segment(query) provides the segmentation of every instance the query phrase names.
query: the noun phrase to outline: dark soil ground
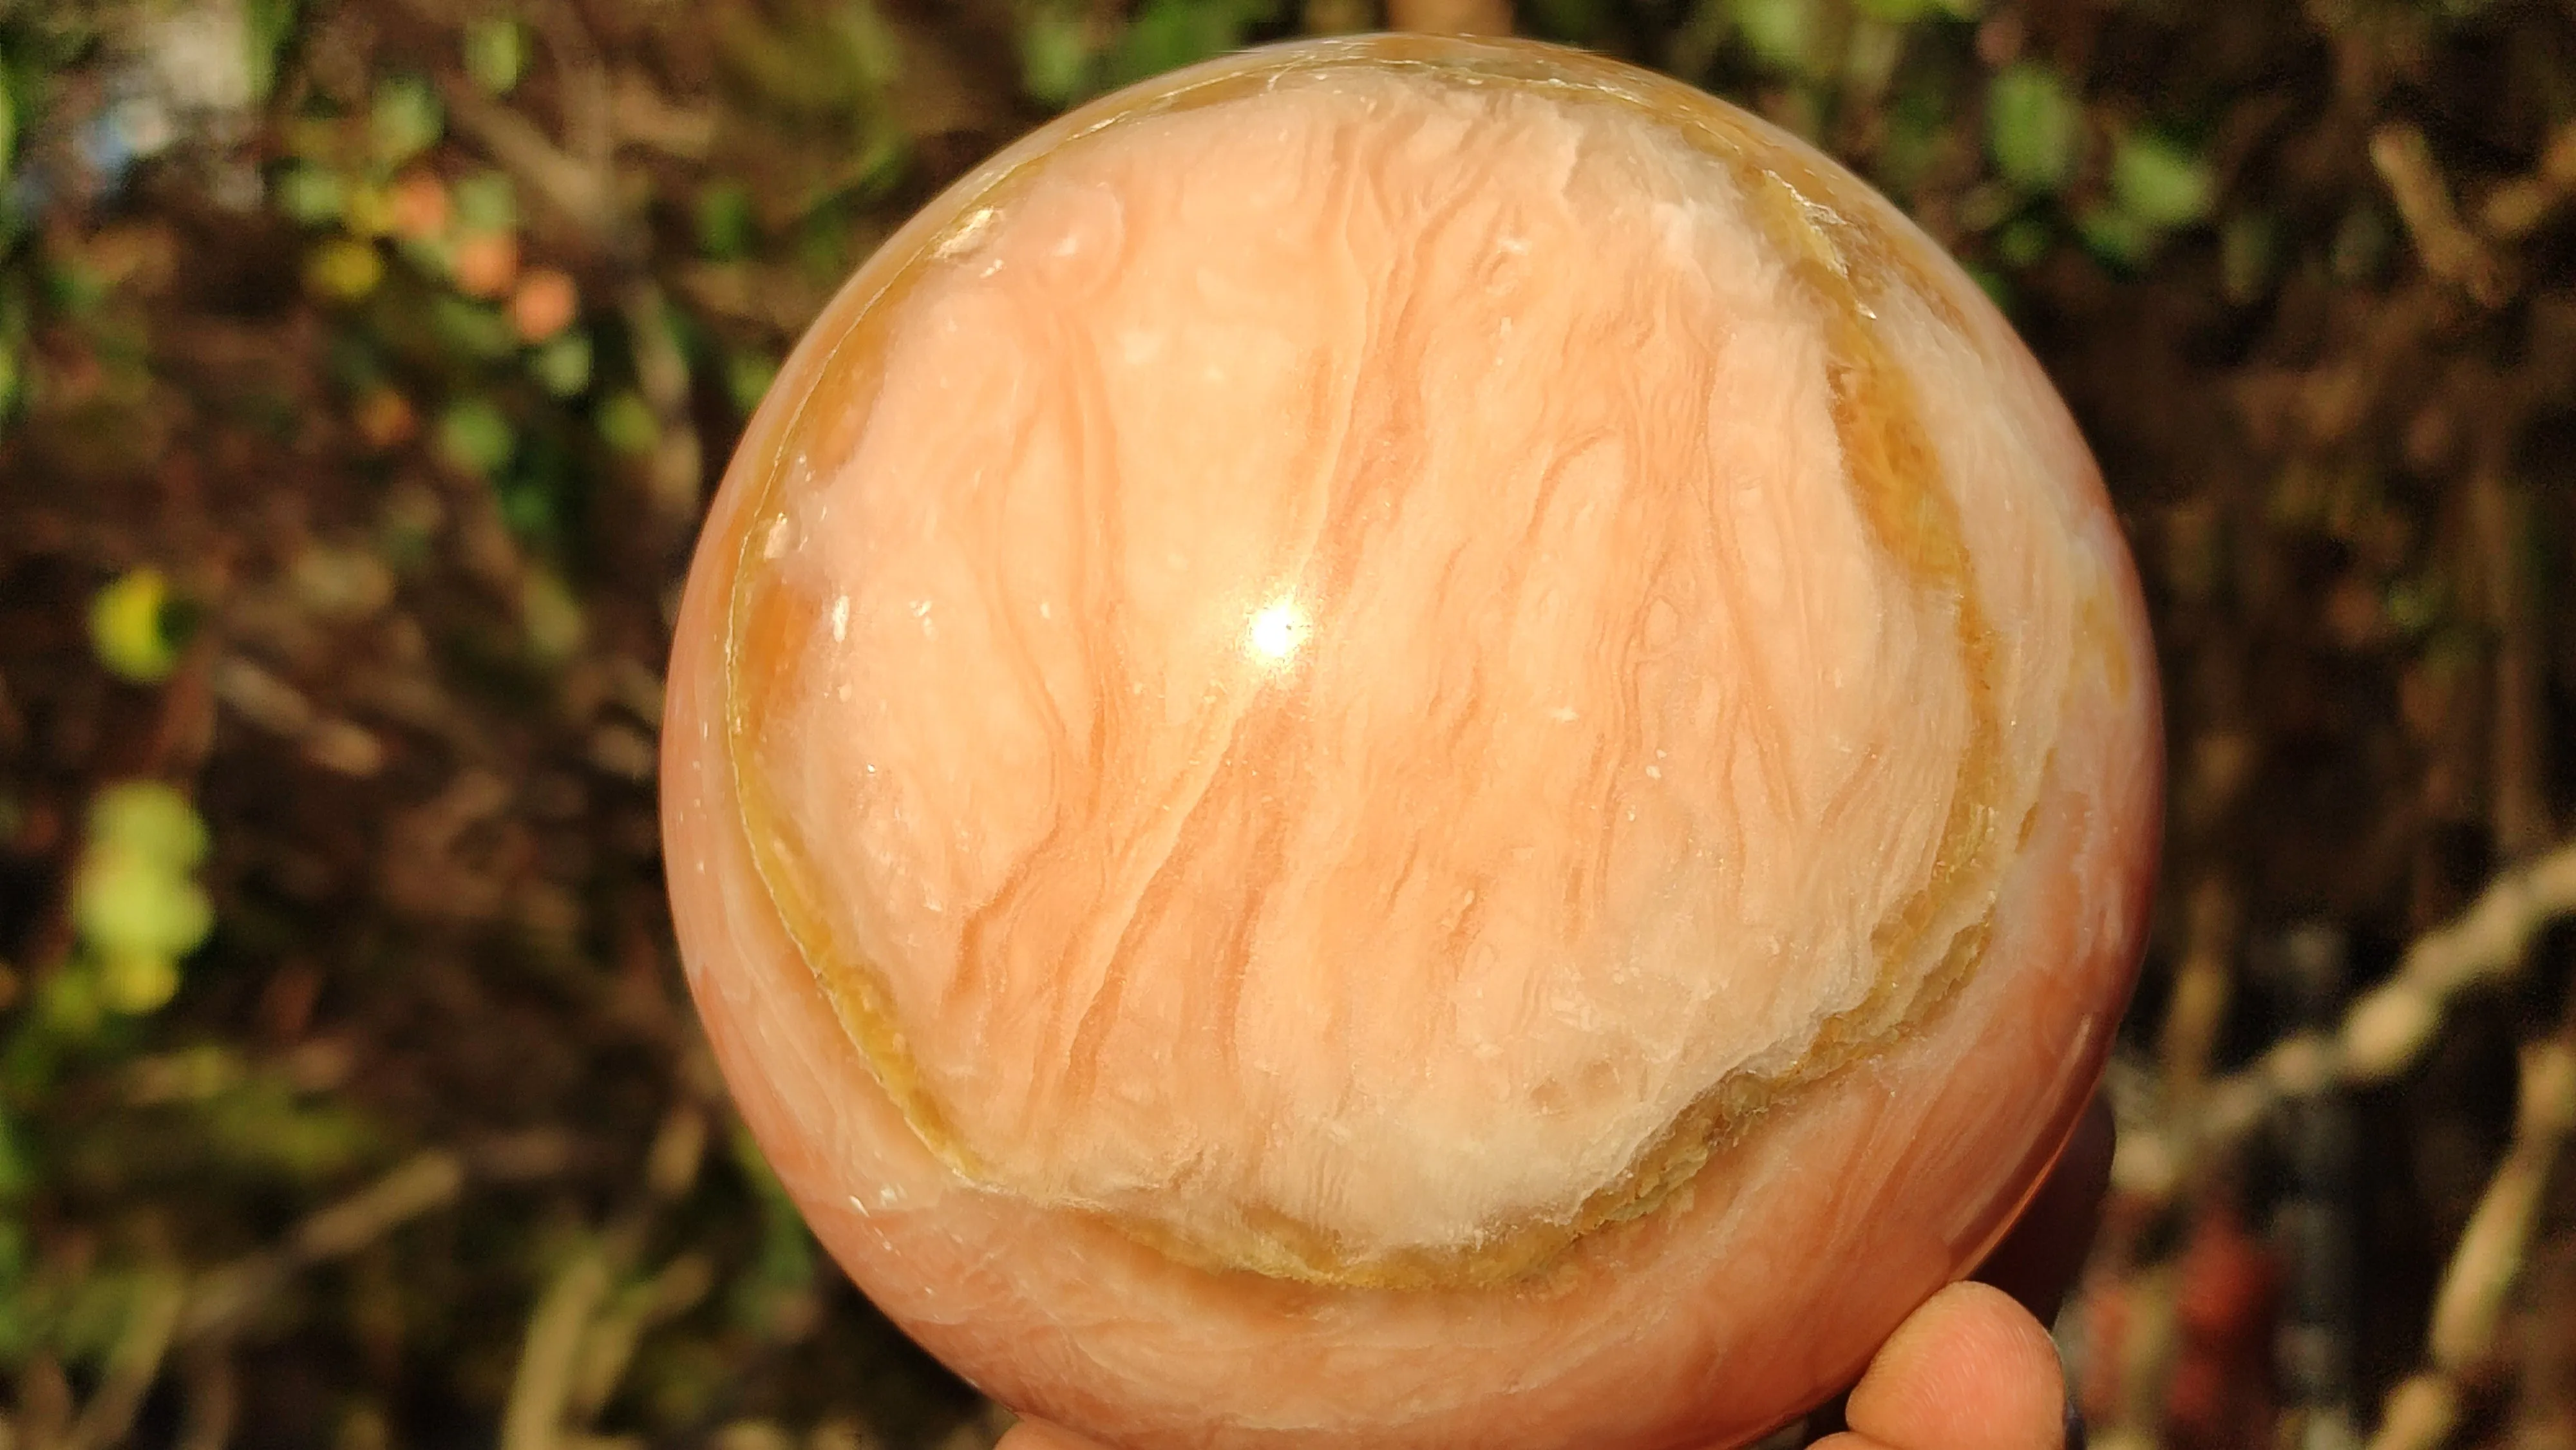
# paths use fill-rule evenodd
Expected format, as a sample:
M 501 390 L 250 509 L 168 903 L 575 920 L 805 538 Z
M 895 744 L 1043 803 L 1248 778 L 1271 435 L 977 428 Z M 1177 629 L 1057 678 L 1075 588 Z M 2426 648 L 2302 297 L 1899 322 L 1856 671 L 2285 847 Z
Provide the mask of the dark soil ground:
M 666 628 L 697 514 L 768 371 L 837 280 L 916 203 L 1064 102 L 1236 43 L 1383 20 L 1361 0 L 496 0 L 0 0 L 0 1241 L 0 1445 L 961 1447 L 990 1443 L 998 1419 L 908 1347 L 821 1260 L 731 1119 L 685 1004 L 659 886 L 652 767 Z M 2535 0 L 1526 0 L 1517 25 L 1670 68 L 1821 140 L 1909 207 L 2003 299 L 2093 437 L 2142 560 L 2167 668 L 2173 809 L 2158 932 L 2110 1087 L 2124 1139 L 2105 1236 L 2061 1328 L 2098 1444 L 2576 1447 L 2576 1173 L 2560 1161 L 2576 1112 L 2576 879 L 2576 225 L 2576 6 Z

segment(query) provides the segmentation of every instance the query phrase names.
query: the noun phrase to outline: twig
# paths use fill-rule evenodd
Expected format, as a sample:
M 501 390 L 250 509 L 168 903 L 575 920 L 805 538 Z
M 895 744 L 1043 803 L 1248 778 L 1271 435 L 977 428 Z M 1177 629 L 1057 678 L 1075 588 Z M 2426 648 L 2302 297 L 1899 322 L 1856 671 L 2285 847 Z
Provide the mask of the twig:
M 2532 937 L 2553 918 L 2576 910 L 2576 843 L 2564 843 L 2524 867 L 2499 875 L 2459 919 L 2420 938 L 2407 952 L 2395 977 L 2360 1000 L 2345 1017 L 2338 1040 L 2347 1081 L 2382 1081 L 2411 1066 L 2431 1040 L 2450 999 L 2468 987 L 2514 974 Z
M 2496 1353 L 2506 1301 L 2522 1270 L 2544 1190 L 2576 1121 L 2576 1021 L 2551 1039 L 2524 1049 L 2514 1137 L 2460 1238 L 2435 1299 L 2428 1345 L 2429 1367 L 2403 1383 L 2392 1396 L 2369 1450 L 2432 1450 L 2446 1441 L 2457 1424 L 2461 1379 Z
M 183 1278 L 175 1272 L 163 1271 L 146 1274 L 138 1284 L 124 1330 L 111 1351 L 101 1384 L 75 1422 L 65 1443 L 72 1450 L 101 1450 L 124 1442 L 171 1345 L 186 1297 Z
M 2457 1388 L 2445 1377 L 2423 1373 L 2404 1381 L 2390 1394 L 2380 1427 L 2367 1443 L 2367 1450 L 2433 1450 L 2447 1439 L 2458 1422 L 2459 1410 Z
M 678 268 L 673 282 L 692 306 L 730 321 L 745 323 L 779 334 L 794 335 L 810 323 L 828 297 L 828 292 L 819 288 L 801 270 L 788 265 L 745 263 L 701 263 Z
M 2462 224 L 2447 186 L 2420 131 L 2405 125 L 2388 125 L 2372 135 L 2370 158 L 2387 186 L 2429 274 L 2459 287 L 2482 306 L 2498 306 L 2506 297 L 2502 266 L 2478 237 Z
M 377 1240 L 394 1226 L 458 1199 L 465 1179 L 461 1162 L 452 1153 L 433 1151 L 419 1155 L 366 1190 L 306 1219 L 290 1240 L 300 1262 L 311 1263 L 342 1256 Z
M 587 165 L 556 146 L 540 128 L 510 108 L 490 100 L 462 81 L 450 81 L 440 88 L 453 119 L 505 169 L 515 175 L 587 236 L 612 240 L 618 236 L 614 189 L 606 172 Z
M 609 71 L 596 41 L 577 8 L 560 0 L 530 6 L 560 68 L 567 150 L 603 180 L 609 174 L 618 140 Z
M 2533 935 L 2553 919 L 2576 911 L 2576 842 L 2570 842 L 2496 878 L 2462 916 L 2416 940 L 2394 976 L 2356 1002 L 2333 1031 L 2296 1033 L 2277 1044 L 2256 1063 L 2210 1088 L 2188 1146 L 2141 1133 L 2136 1148 L 2122 1144 L 2122 1187 L 2163 1200 L 2188 1177 L 2189 1158 L 2234 1143 L 2269 1119 L 2285 1098 L 2309 1095 L 2333 1086 L 2382 1082 L 2408 1069 L 2432 1042 L 2452 999 L 2467 988 L 2513 976 Z
M 625 1289 L 596 1314 L 583 1335 L 575 1358 L 567 1406 L 576 1421 L 587 1424 L 603 1408 L 623 1378 L 645 1333 L 697 1305 L 715 1285 L 715 1270 L 703 1255 L 688 1253 L 672 1261 L 650 1279 Z
M 318 712 L 301 691 L 242 655 L 229 654 L 214 663 L 212 685 L 216 698 L 252 725 L 302 746 L 306 758 L 338 773 L 358 777 L 372 776 L 383 765 L 384 747 L 371 733 L 350 721 Z
M 552 1450 L 561 1441 L 566 1411 L 572 1400 L 574 1373 L 583 1339 L 610 1285 L 610 1269 L 605 1253 L 595 1245 L 582 1251 L 560 1271 L 538 1301 L 532 1312 L 516 1374 L 505 1406 L 499 1443 L 501 1450 Z
M 15 1424 L 18 1443 L 28 1450 L 61 1450 L 73 1415 L 73 1400 L 70 1382 L 58 1358 L 50 1353 L 40 1353 L 19 1377 Z
M 223 1450 L 231 1438 L 238 1412 L 239 1393 L 238 1378 L 232 1362 L 224 1352 L 214 1346 L 202 1346 L 187 1356 L 184 1368 L 187 1395 L 185 1415 L 177 1450 Z
M 2239 912 L 2234 891 L 2221 874 L 2199 882 L 2189 894 L 2185 948 L 2175 975 L 2174 994 L 2158 1039 L 2165 1114 L 2178 1129 L 2195 1123 L 2213 1049 L 2233 995 Z
M 2520 1275 L 2545 1187 L 2576 1121 L 2576 1031 L 2527 1047 L 2522 1055 L 2517 1122 L 2512 1142 L 2460 1237 L 2436 1298 L 2427 1349 L 2436 1371 L 2457 1376 L 2485 1359 L 2494 1350 L 2507 1294 Z
M 410 1219 L 449 1204 L 461 1194 L 465 1176 L 461 1161 L 452 1153 L 434 1150 L 422 1153 L 363 1190 L 304 1219 L 280 1247 L 255 1253 L 206 1274 L 191 1293 L 175 1331 L 182 1340 L 192 1341 L 227 1334 L 299 1269 L 355 1252 Z
M 2490 194 L 2480 211 L 2480 224 L 2488 234 L 2501 240 L 2516 240 L 2534 231 L 2576 191 L 2576 121 L 2561 125 L 2544 148 L 2539 164 L 2531 175 L 2508 182 Z
M 688 107 L 672 102 L 645 76 L 629 73 L 619 76 L 612 91 L 617 134 L 632 145 L 646 147 L 683 161 L 704 162 L 713 151 L 719 128 L 717 113 L 713 109 Z
M 617 139 L 611 86 L 595 42 L 572 8 L 561 4 L 538 6 L 540 25 L 561 71 L 568 147 L 559 147 L 541 128 L 458 77 L 441 76 L 440 95 L 456 125 L 583 232 L 612 246 L 622 240 L 612 168 Z M 442 28 L 455 25 L 456 17 L 430 0 L 406 0 L 407 9 Z
M 715 1285 L 715 1268 L 700 1255 L 683 1254 L 641 1283 L 631 1281 L 654 1217 L 684 1193 L 697 1174 L 708 1134 L 707 1114 L 696 1103 L 682 1101 L 667 1114 L 647 1159 L 645 1191 L 551 1281 L 534 1306 L 504 1416 L 500 1450 L 550 1450 L 559 1445 L 592 1443 L 582 1435 L 613 1393 L 646 1331 L 698 1303 Z
M 657 441 L 649 463 L 648 493 L 658 513 L 672 521 L 694 519 L 699 507 L 704 467 L 703 447 L 688 408 L 689 372 L 686 357 L 671 326 L 667 302 L 659 286 L 645 278 L 635 283 L 626 297 L 624 309 L 635 357 L 639 390 L 658 421 Z

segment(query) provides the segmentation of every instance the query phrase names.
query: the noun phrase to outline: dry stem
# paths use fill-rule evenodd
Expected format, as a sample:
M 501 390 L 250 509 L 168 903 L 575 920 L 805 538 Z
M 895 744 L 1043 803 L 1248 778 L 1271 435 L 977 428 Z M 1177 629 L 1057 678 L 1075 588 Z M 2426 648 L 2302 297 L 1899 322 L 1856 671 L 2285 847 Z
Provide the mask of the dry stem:
M 2496 878 L 2465 913 L 2416 940 L 2393 977 L 2359 999 L 2332 1032 L 2301 1032 L 2284 1039 L 2249 1067 L 2211 1086 L 2188 1133 L 2148 1130 L 2123 1143 L 2119 1179 L 2125 1189 L 2162 1201 L 2189 1179 L 2196 1160 L 2235 1143 L 2269 1119 L 2285 1100 L 2341 1085 L 2360 1085 L 2393 1078 L 2413 1065 L 2435 1038 L 2451 1000 L 2471 987 L 2512 977 L 2534 935 L 2551 920 L 2576 910 L 2576 842 L 2568 842 Z

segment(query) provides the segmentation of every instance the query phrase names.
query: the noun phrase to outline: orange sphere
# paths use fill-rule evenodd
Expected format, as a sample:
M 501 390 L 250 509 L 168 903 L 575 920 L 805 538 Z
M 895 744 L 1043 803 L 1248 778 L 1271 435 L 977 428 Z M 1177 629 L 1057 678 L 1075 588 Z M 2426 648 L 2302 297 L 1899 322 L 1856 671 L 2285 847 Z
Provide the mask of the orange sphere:
M 1704 95 L 1610 61 L 1527 44 L 1379 38 L 1288 46 L 1186 71 L 1065 116 L 949 191 L 876 254 L 823 314 L 755 418 L 707 528 L 679 624 L 664 748 L 666 848 L 691 985 L 746 1118 L 825 1243 L 891 1318 L 1001 1401 L 1118 1446 L 1675 1447 L 1756 1436 L 1845 1384 L 1901 1317 L 1990 1248 L 2054 1156 L 2093 1086 L 2135 969 L 2156 842 L 2160 760 L 2153 662 L 2132 570 L 2090 458 L 2051 388 L 1980 293 L 1885 201 L 1810 148 Z

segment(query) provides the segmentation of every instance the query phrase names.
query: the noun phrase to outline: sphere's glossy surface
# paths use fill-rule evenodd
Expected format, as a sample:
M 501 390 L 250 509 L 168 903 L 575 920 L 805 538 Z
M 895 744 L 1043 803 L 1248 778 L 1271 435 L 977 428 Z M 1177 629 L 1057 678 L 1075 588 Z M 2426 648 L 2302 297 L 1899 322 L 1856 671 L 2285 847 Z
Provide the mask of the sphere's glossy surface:
M 2134 968 L 2155 841 L 2159 755 L 2152 659 L 2127 558 L 2082 442 L 2019 343 L 1973 287 L 1882 200 L 1816 153 L 1700 93 L 1608 62 L 1532 46 L 1383 38 L 1266 51 L 1185 73 L 1065 117 L 949 192 L 879 253 L 818 321 L 754 423 L 708 526 L 681 618 L 664 752 L 669 869 L 692 986 L 746 1116 L 825 1242 L 892 1317 L 1004 1401 L 1121 1445 L 1677 1446 L 1758 1433 L 1844 1382 L 1902 1314 L 1985 1251 L 2053 1155 L 2095 1077 Z

